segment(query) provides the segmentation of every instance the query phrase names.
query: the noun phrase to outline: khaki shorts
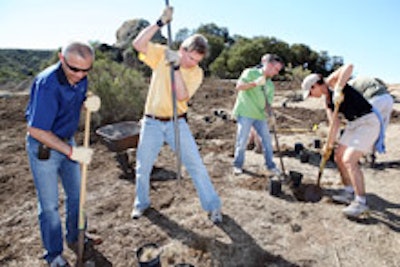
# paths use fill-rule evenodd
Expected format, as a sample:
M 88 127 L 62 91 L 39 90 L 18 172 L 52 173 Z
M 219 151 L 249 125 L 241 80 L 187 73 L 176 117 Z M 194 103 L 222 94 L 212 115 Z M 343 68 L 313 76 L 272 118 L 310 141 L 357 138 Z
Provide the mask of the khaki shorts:
M 359 118 L 353 121 L 349 121 L 346 127 L 345 127 L 343 135 L 340 138 L 339 143 L 348 147 L 353 148 L 364 153 L 368 153 L 371 152 L 373 147 L 379 136 L 380 126 L 379 120 L 374 113 L 370 113 Z

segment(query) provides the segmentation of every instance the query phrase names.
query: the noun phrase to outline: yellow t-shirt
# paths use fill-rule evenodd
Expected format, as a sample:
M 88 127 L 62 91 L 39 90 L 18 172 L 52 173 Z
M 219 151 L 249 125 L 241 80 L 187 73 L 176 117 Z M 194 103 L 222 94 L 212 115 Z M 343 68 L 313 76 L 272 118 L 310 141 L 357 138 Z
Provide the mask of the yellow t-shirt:
M 164 45 L 156 44 L 150 42 L 148 45 L 146 54 L 140 54 L 139 59 L 149 66 L 153 70 L 145 107 L 145 114 L 148 114 L 161 117 L 173 117 L 173 109 L 170 71 L 170 67 L 165 60 L 165 50 L 168 48 Z M 190 97 L 191 98 L 200 86 L 203 79 L 203 70 L 198 66 L 190 68 L 180 68 L 181 73 Z M 182 101 L 177 101 L 177 113 L 180 115 L 187 112 L 188 108 L 187 103 L 189 99 Z

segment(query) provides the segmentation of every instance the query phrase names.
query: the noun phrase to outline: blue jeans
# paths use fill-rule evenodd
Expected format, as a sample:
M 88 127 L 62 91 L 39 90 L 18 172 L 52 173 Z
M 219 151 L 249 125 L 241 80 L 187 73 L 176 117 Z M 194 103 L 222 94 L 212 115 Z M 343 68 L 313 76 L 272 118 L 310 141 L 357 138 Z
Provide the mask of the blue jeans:
M 273 161 L 273 150 L 271 142 L 271 137 L 268 125 L 266 120 L 259 120 L 246 117 L 238 116 L 237 121 L 237 131 L 233 165 L 238 168 L 242 168 L 245 158 L 245 153 L 248 139 L 251 127 L 253 126 L 257 133 L 260 137 L 262 142 L 264 156 L 267 169 L 272 169 L 277 167 Z
M 78 238 L 78 225 L 79 209 L 80 187 L 81 176 L 79 163 L 72 161 L 65 155 L 55 150 L 51 149 L 49 159 L 45 160 L 38 159 L 38 154 L 39 142 L 31 136 L 27 135 L 26 142 L 26 148 L 37 194 L 38 202 L 38 215 L 43 245 L 46 250 L 45 259 L 49 262 L 62 253 L 63 249 L 63 241 L 61 221 L 59 211 L 59 204 L 58 178 L 60 178 L 66 197 L 65 203 L 66 213 L 66 239 L 68 243 L 76 242 Z M 72 145 L 76 142 L 72 139 L 68 142 Z
M 136 171 L 136 195 L 134 205 L 135 209 L 143 210 L 149 207 L 151 203 L 149 196 L 150 176 L 154 163 L 165 141 L 175 152 L 174 121 L 162 122 L 153 118 L 144 117 L 142 124 L 137 152 Z M 220 209 L 221 205 L 220 199 L 215 190 L 212 184 L 209 176 L 200 156 L 197 146 L 185 118 L 179 118 L 178 123 L 180 138 L 180 153 L 182 162 L 192 179 L 201 203 L 202 208 L 207 211 L 211 211 L 216 209 Z

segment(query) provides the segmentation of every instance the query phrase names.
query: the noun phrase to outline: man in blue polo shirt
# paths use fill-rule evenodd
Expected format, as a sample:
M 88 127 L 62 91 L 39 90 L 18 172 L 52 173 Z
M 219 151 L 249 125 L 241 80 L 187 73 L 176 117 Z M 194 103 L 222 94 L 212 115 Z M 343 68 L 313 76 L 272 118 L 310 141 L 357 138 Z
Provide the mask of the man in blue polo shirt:
M 93 153 L 92 149 L 81 146 L 76 146 L 74 135 L 78 127 L 82 105 L 89 112 L 97 111 L 100 107 L 100 98 L 94 95 L 86 97 L 88 83 L 87 75 L 92 67 L 95 56 L 91 45 L 79 42 L 72 42 L 63 48 L 59 55 L 59 62 L 49 67 L 36 76 L 32 84 L 29 102 L 25 114 L 28 126 L 28 131 L 26 141 L 26 147 L 38 199 L 38 215 L 43 245 L 46 251 L 44 258 L 51 266 L 69 266 L 67 262 L 62 256 L 63 248 L 63 241 L 61 221 L 58 209 L 58 178 L 60 178 L 66 197 L 66 240 L 69 245 L 76 244 L 78 239 L 78 228 L 80 185 L 80 163 L 89 164 Z

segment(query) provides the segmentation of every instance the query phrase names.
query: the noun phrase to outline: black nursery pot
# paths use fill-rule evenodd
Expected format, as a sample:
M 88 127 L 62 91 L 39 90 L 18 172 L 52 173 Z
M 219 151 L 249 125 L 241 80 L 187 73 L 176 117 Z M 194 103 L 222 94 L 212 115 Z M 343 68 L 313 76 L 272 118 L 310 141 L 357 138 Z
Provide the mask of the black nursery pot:
M 297 156 L 298 154 L 299 156 L 300 152 L 304 149 L 304 147 L 302 143 L 295 143 L 294 146 L 294 150 Z
M 139 267 L 161 267 L 160 258 L 160 253 L 159 253 L 157 244 L 151 243 L 149 243 L 144 245 L 137 250 L 137 258 L 139 263 Z M 153 253 L 150 253 L 149 252 L 149 251 L 153 251 Z M 150 255 L 144 255 L 147 253 Z
M 307 163 L 309 160 L 310 154 L 305 151 L 301 151 L 300 154 L 300 162 L 303 163 Z
M 314 142 L 314 148 L 317 149 L 321 148 L 321 140 L 319 139 L 315 139 Z
M 295 171 L 290 171 L 289 173 L 290 179 L 292 183 L 293 186 L 295 187 L 299 187 L 301 183 L 302 177 L 303 179 L 303 174 L 299 172 Z
M 281 181 L 277 179 L 270 179 L 269 184 L 269 191 L 270 195 L 277 196 L 281 194 L 282 186 Z

